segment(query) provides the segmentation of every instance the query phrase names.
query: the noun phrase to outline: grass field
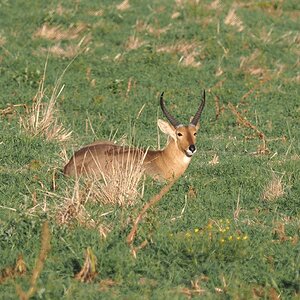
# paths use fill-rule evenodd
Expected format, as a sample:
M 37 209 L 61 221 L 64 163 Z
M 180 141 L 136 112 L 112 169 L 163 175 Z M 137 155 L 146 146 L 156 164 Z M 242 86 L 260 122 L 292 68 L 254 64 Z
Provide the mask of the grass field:
M 298 0 L 258 1 L 179 0 L 173 1 L 49 1 L 10 1 L 0 0 L 0 202 L 0 299 L 135 299 L 181 299 L 202 297 L 208 299 L 299 299 L 300 295 L 300 82 L 300 4 Z M 189 168 L 158 205 L 149 211 L 139 227 L 135 245 L 139 245 L 146 239 L 150 242 L 133 257 L 125 240 L 134 219 L 145 202 L 161 190 L 163 184 L 146 179 L 143 198 L 137 200 L 134 206 L 103 205 L 87 196 L 83 188 L 77 189 L 73 180 L 62 175 L 60 171 L 75 149 L 96 140 L 112 138 L 118 142 L 156 148 L 158 143 L 156 120 L 163 117 L 157 100 L 163 90 L 168 108 L 179 119 L 186 123 L 195 112 L 203 89 L 207 91 L 207 103 L 201 119 L 201 126 L 197 142 L 198 150 Z M 35 127 L 38 98 L 42 101 L 38 107 L 43 112 L 51 99 L 55 102 L 43 126 Z M 160 134 L 161 148 L 167 139 Z

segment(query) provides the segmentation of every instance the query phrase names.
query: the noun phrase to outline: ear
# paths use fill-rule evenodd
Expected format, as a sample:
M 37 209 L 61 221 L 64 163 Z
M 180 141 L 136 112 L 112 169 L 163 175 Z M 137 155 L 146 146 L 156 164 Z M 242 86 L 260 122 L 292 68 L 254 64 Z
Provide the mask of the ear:
M 175 140 L 176 140 L 175 128 L 173 127 L 167 122 L 160 119 L 158 119 L 157 123 L 159 128 L 160 128 L 161 131 L 169 136 Z

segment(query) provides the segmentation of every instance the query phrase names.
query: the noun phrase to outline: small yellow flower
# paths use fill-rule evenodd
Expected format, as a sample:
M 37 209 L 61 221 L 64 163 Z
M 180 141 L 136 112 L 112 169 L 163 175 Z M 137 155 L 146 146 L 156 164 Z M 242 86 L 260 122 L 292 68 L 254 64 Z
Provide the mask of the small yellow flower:
M 230 230 L 230 227 L 228 226 L 227 225 L 226 230 Z
M 230 220 L 228 219 L 226 219 L 226 223 L 229 224 L 230 224 Z
M 220 242 L 223 243 L 226 241 L 223 239 L 221 239 Z
M 198 233 L 199 231 L 198 227 L 197 229 L 196 227 L 194 230 L 195 233 Z
M 236 239 L 239 240 L 242 238 L 239 236 L 237 236 Z
M 212 229 L 213 227 L 211 223 L 210 222 L 207 226 L 207 229 Z
M 244 237 L 243 235 L 243 240 L 247 240 L 248 238 L 248 236 L 246 234 Z
M 188 232 L 184 235 L 187 237 L 191 237 L 191 234 L 192 233 Z
M 229 236 L 228 239 L 230 242 L 233 238 L 233 236 Z

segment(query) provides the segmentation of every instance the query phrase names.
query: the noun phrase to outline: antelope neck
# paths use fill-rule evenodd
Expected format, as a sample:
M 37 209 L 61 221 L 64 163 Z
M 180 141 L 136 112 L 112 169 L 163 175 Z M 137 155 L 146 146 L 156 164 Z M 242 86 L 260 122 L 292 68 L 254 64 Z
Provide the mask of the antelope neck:
M 186 153 L 182 152 L 178 147 L 175 141 L 172 139 L 163 150 L 162 150 L 165 154 L 168 160 L 174 163 L 179 164 L 186 164 L 190 162 L 191 158 L 186 155 Z M 176 149 L 175 151 L 173 150 Z

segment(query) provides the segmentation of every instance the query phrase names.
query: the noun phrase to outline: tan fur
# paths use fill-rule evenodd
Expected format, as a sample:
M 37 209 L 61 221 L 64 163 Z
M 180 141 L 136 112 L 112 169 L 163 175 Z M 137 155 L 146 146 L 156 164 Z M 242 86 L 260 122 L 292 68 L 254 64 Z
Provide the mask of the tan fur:
M 189 145 L 195 145 L 196 141 L 196 134 L 199 128 L 199 123 L 196 127 L 191 125 L 185 126 L 181 126 L 176 129 L 167 122 L 158 119 L 158 125 L 161 130 L 170 137 L 167 146 L 162 150 L 148 150 L 124 146 L 120 146 L 108 141 L 98 141 L 84 147 L 75 153 L 64 169 L 64 174 L 69 176 L 88 175 L 95 174 L 100 176 L 110 171 L 112 164 L 115 163 L 122 165 L 129 163 L 134 163 L 138 160 L 144 158 L 143 166 L 145 169 L 145 173 L 158 180 L 172 180 L 181 176 L 184 172 L 190 163 L 192 154 L 188 152 Z

